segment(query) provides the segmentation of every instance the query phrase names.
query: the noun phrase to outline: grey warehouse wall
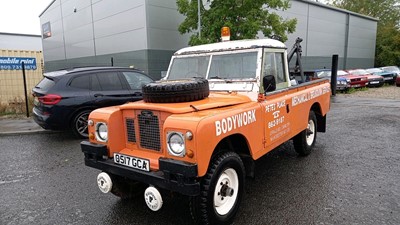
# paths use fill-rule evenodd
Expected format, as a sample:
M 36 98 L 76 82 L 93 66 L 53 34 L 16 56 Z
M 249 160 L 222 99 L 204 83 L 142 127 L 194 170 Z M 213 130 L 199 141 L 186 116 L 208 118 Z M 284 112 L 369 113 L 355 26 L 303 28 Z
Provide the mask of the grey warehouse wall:
M 154 78 L 159 79 L 162 71 L 167 70 L 170 58 L 174 51 L 187 46 L 190 34 L 181 35 L 177 30 L 184 17 L 178 13 L 175 0 L 137 0 L 133 1 L 119 0 L 114 1 L 98 0 L 55 0 L 40 16 L 41 24 L 51 22 L 52 36 L 43 40 L 43 48 L 46 71 L 75 66 L 104 65 L 110 65 L 113 56 L 115 66 L 128 66 L 132 65 L 146 72 Z M 303 65 L 306 70 L 331 67 L 331 57 L 334 53 L 339 55 L 339 69 L 372 67 L 374 60 L 377 23 L 376 19 L 305 0 L 292 0 L 290 9 L 286 11 L 277 11 L 283 18 L 297 18 L 298 22 L 296 32 L 289 35 L 286 44 L 290 50 L 297 37 L 303 37 Z
M 284 18 L 297 18 L 297 23 L 296 32 L 288 35 L 288 41 L 285 43 L 290 51 L 297 37 L 303 38 L 302 46 L 303 52 L 303 66 L 305 70 L 319 69 L 331 67 L 332 55 L 336 54 L 339 55 L 339 69 L 364 68 L 374 67 L 376 34 L 377 30 L 377 20 L 372 18 L 356 14 L 348 11 L 335 8 L 318 3 L 302 0 L 291 1 L 291 7 L 286 11 L 277 12 Z M 292 65 L 295 61 L 293 59 Z

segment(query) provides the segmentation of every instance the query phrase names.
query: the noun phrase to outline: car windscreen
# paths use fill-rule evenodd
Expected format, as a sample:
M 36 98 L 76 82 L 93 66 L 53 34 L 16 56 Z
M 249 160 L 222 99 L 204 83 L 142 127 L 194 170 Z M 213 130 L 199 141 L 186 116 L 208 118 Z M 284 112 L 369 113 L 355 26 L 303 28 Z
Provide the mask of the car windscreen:
M 331 71 L 318 71 L 317 73 L 317 77 L 320 78 L 330 78 L 331 76 Z
M 257 62 L 257 53 L 255 50 L 254 52 L 250 52 L 231 54 L 214 55 L 212 58 L 209 75 L 208 74 L 208 79 L 216 78 L 219 79 L 235 79 L 252 78 L 256 78 Z
M 373 68 L 365 70 L 370 73 L 377 73 L 382 72 L 382 70 L 377 68 Z
M 396 72 L 400 71 L 399 68 L 392 66 L 388 66 L 390 67 L 383 67 L 384 70 L 391 72 Z
M 208 66 L 209 62 L 210 56 L 195 56 L 191 57 L 178 57 L 174 58 L 169 72 L 168 79 L 170 80 L 186 78 L 198 77 L 202 77 L 205 78 L 206 76 Z
M 35 87 L 35 88 L 46 91 L 48 90 L 55 85 L 55 83 L 53 79 L 49 77 L 44 77 Z
M 340 70 L 338 72 L 337 70 L 337 75 L 340 76 L 344 76 L 348 75 L 348 73 L 344 71 Z
M 349 73 L 353 75 L 364 75 L 368 73 L 364 70 L 350 70 Z

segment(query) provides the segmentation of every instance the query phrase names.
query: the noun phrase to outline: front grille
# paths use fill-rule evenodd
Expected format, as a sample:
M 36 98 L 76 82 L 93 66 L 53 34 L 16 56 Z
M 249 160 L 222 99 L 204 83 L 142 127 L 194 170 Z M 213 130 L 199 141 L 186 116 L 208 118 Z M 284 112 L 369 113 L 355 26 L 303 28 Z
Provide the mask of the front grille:
M 128 142 L 136 143 L 136 136 L 134 123 L 134 119 L 128 118 L 126 120 L 126 126 L 127 138 Z
M 154 115 L 151 111 L 142 111 L 138 116 L 139 127 L 140 137 L 140 147 L 150 149 L 154 150 L 159 151 L 161 150 L 160 142 L 160 132 L 159 121 L 158 117 Z

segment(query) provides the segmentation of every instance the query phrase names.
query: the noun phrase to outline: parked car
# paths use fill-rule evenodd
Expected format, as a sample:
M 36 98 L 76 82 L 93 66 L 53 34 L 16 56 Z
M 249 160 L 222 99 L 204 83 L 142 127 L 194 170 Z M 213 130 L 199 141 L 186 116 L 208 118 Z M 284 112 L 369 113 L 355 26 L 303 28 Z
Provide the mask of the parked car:
M 397 73 L 393 72 L 385 71 L 380 68 L 368 68 L 370 69 L 366 69 L 367 72 L 374 75 L 378 75 L 383 77 L 385 82 L 385 83 L 394 84 Z
M 397 76 L 396 81 L 395 82 L 397 87 L 400 87 L 400 76 Z
M 387 66 L 385 67 L 381 67 L 382 70 L 389 72 L 395 72 L 397 75 L 398 78 L 400 75 L 400 71 L 399 67 L 395 66 Z
M 367 86 L 370 87 L 379 87 L 383 86 L 384 82 L 384 78 L 381 76 L 369 74 L 366 70 L 362 69 L 355 69 L 353 70 L 347 70 L 348 73 L 352 75 L 364 76 L 367 77 L 368 81 Z
M 338 70 L 337 74 L 339 78 L 340 77 L 341 77 L 345 78 L 348 83 L 350 89 L 351 88 L 357 88 L 366 87 L 368 81 L 367 77 L 363 76 L 356 75 L 352 75 L 347 72 L 343 70 Z
M 319 70 L 315 70 L 312 79 L 317 79 L 328 78 L 330 81 L 331 79 L 331 70 L 327 69 L 321 69 Z M 336 89 L 338 91 L 343 91 L 347 90 L 350 86 L 345 77 L 339 76 L 337 76 L 337 80 Z
M 45 129 L 58 130 L 71 129 L 76 136 L 80 137 L 87 137 L 87 122 L 90 112 L 95 109 L 103 107 L 117 105 L 142 99 L 142 86 L 153 81 L 150 77 L 138 70 L 129 68 L 115 67 L 86 67 L 84 68 L 76 68 L 45 73 L 43 79 L 33 88 L 32 92 L 34 99 L 33 117 L 36 123 Z

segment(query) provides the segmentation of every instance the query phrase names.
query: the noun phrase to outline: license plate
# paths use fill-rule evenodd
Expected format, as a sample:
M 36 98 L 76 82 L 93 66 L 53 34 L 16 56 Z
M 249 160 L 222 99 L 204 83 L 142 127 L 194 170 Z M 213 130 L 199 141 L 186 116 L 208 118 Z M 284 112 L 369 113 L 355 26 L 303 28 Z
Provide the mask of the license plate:
M 393 80 L 393 77 L 385 77 L 384 80 Z
M 371 81 L 370 84 L 378 84 L 380 82 L 378 81 Z
M 355 84 L 357 85 L 352 85 L 352 87 L 360 87 L 360 84 Z
M 118 153 L 114 153 L 114 162 L 118 164 L 141 170 L 146 171 L 150 171 L 150 164 L 149 160 L 138 158 L 121 154 Z

